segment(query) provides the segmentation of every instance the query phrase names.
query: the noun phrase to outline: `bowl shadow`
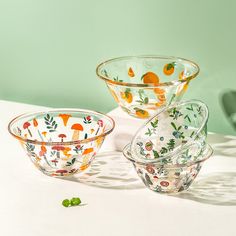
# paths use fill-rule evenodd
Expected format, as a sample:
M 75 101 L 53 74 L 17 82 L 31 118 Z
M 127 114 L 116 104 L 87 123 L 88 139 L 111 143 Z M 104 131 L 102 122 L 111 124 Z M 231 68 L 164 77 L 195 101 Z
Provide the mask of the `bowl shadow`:
M 63 179 L 65 180 L 72 181 L 92 186 L 101 188 L 116 189 L 136 189 L 145 188 L 145 187 L 137 175 L 132 165 L 129 161 L 124 158 L 122 152 L 118 151 L 110 151 L 106 152 L 102 152 L 96 155 L 89 169 L 83 173 L 78 175 L 71 176 Z
M 236 157 L 236 138 L 233 136 L 223 135 L 225 136 L 218 134 L 209 134 L 208 137 L 208 141 L 211 145 L 214 151 L 215 156 L 216 155 L 220 155 L 230 157 Z
M 214 205 L 229 206 L 235 206 L 236 204 L 236 172 L 216 172 L 218 173 L 213 173 L 206 176 L 194 182 L 192 186 L 190 187 L 188 191 L 180 193 L 176 195 L 171 195 L 174 197 L 191 200 L 202 203 Z

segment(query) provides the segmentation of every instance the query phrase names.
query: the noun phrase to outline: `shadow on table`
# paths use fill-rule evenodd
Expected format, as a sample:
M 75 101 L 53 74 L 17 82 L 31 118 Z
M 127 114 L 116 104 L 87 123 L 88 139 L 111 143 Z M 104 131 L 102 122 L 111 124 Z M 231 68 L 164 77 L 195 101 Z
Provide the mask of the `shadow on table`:
M 221 100 L 220 98 L 222 108 L 228 120 L 234 129 L 236 130 L 236 91 L 234 90 L 226 90 L 221 93 Z
M 226 135 L 225 136 L 218 134 L 209 134 L 208 137 L 208 141 L 211 145 L 214 151 L 214 154 L 217 155 L 223 155 L 229 157 L 236 157 L 236 139 L 234 136 L 230 136 Z
M 120 134 L 116 134 L 114 137 L 115 142 L 114 140 L 115 151 L 116 150 L 117 150 L 121 152 L 122 152 L 125 146 L 132 141 L 133 136 L 127 133 L 118 133 Z
M 65 179 L 66 180 L 77 182 L 96 187 L 104 188 L 119 189 L 134 189 L 145 188 L 143 184 L 137 175 L 132 165 L 129 161 L 124 158 L 122 152 L 116 151 L 109 152 L 104 152 L 97 154 L 95 158 L 92 163 L 91 167 L 83 174 L 76 176 L 72 176 Z
M 174 196 L 175 197 L 192 200 L 197 202 L 214 205 L 231 206 L 232 206 L 236 205 L 236 172 L 217 172 L 201 179 L 193 183 L 192 187 L 187 191 Z

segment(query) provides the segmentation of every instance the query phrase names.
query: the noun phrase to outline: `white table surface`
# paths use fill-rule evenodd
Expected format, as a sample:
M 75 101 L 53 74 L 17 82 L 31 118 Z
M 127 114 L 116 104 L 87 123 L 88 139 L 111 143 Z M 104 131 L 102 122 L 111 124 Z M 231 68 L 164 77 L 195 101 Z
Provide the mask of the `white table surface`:
M 215 150 L 214 154 L 204 165 L 199 175 L 189 191 L 173 196 L 159 194 L 148 190 L 138 178 L 131 164 L 127 162 L 120 152 L 125 144 L 127 144 L 142 121 L 130 118 L 119 109 L 115 109 L 109 113 L 116 121 L 116 127 L 111 135 L 106 140 L 96 160 L 103 175 L 96 176 L 91 182 L 89 178 L 84 178 L 85 174 L 80 177 L 64 180 L 46 176 L 36 169 L 25 154 L 18 142 L 8 134 L 7 125 L 10 119 L 21 113 L 44 109 L 41 107 L 4 101 L 0 101 L 0 132 L 1 150 L 0 161 L 1 165 L 0 178 L 0 236 L 17 235 L 31 236 L 48 235 L 52 236 L 91 235 L 108 236 L 171 235 L 191 236 L 195 235 L 236 236 L 236 137 L 213 134 L 209 134 L 209 142 Z M 65 208 L 61 205 L 61 199 L 79 196 L 84 204 L 84 206 Z M 108 169 L 109 165 L 114 170 Z M 122 175 L 118 175 L 119 171 Z

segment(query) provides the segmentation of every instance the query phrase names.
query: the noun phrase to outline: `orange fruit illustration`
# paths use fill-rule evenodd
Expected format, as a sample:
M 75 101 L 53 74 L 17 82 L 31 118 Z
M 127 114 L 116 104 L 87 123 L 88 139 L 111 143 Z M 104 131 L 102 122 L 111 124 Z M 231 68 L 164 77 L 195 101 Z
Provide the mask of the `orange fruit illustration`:
M 121 96 L 123 100 L 124 99 L 127 103 L 131 103 L 133 100 L 133 96 L 130 89 L 126 89 L 125 92 L 121 92 Z
M 128 75 L 131 77 L 134 77 L 135 75 L 132 68 L 130 67 L 128 71 Z
M 160 107 L 165 104 L 165 101 L 160 101 L 154 104 L 158 107 Z
M 163 69 L 163 73 L 168 76 L 172 75 L 174 72 L 175 66 L 174 68 L 175 64 L 176 63 L 168 63 L 170 64 L 166 64 Z
M 151 72 L 148 72 L 144 74 L 141 78 L 143 81 L 143 83 L 148 84 L 153 84 L 157 85 L 159 82 L 159 78 L 155 73 Z
M 160 88 L 154 88 L 154 93 L 159 94 L 165 94 L 165 90 Z
M 145 110 L 139 108 L 135 108 L 135 114 L 140 118 L 148 118 L 149 117 L 149 113 Z
M 156 97 L 160 100 L 158 101 L 166 101 L 166 98 L 164 94 L 161 94 Z

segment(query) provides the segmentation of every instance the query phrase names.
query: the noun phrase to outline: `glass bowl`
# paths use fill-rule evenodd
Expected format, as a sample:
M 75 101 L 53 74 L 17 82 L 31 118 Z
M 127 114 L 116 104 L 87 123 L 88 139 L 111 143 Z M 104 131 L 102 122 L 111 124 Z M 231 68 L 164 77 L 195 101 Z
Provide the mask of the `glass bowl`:
M 55 109 L 51 110 L 21 115 L 15 118 L 9 123 L 8 128 L 9 132 L 14 138 L 18 139 L 21 145 L 36 167 L 45 174 L 51 176 L 66 176 L 81 172 L 89 167 L 96 154 L 99 150 L 106 136 L 113 131 L 115 123 L 112 118 L 106 115 L 93 111 L 78 109 Z
M 189 155 L 198 155 L 205 146 L 207 134 L 208 108 L 203 102 L 196 100 L 191 100 L 178 103 L 165 108 L 150 119 L 143 125 L 139 129 L 133 138 L 131 145 L 131 150 L 136 156 L 140 158 L 162 160 L 169 161 L 182 149 L 187 146 L 189 147 Z M 189 144 L 194 143 L 194 146 Z
M 130 148 L 130 144 L 128 144 L 123 151 L 124 156 L 130 161 L 132 162 L 135 169 L 138 175 L 142 180 L 145 185 L 150 189 L 156 192 L 163 193 L 175 193 L 187 190 L 194 180 L 198 174 L 205 160 L 206 160 L 211 156 L 213 151 L 210 145 L 206 144 L 206 148 L 201 150 L 203 151 L 196 156 L 189 155 L 188 148 L 183 149 L 174 160 L 176 160 L 170 163 L 164 164 L 159 161 L 155 159 L 139 159 L 132 153 Z
M 130 115 L 139 118 L 147 119 L 152 116 L 164 107 L 176 102 L 180 101 L 180 100 L 187 89 L 190 81 L 198 75 L 199 71 L 198 65 L 191 61 L 176 57 L 154 56 L 131 56 L 127 57 L 122 57 L 109 60 L 102 63 L 97 67 L 96 72 L 99 77 L 105 81 L 112 95 L 121 108 Z

